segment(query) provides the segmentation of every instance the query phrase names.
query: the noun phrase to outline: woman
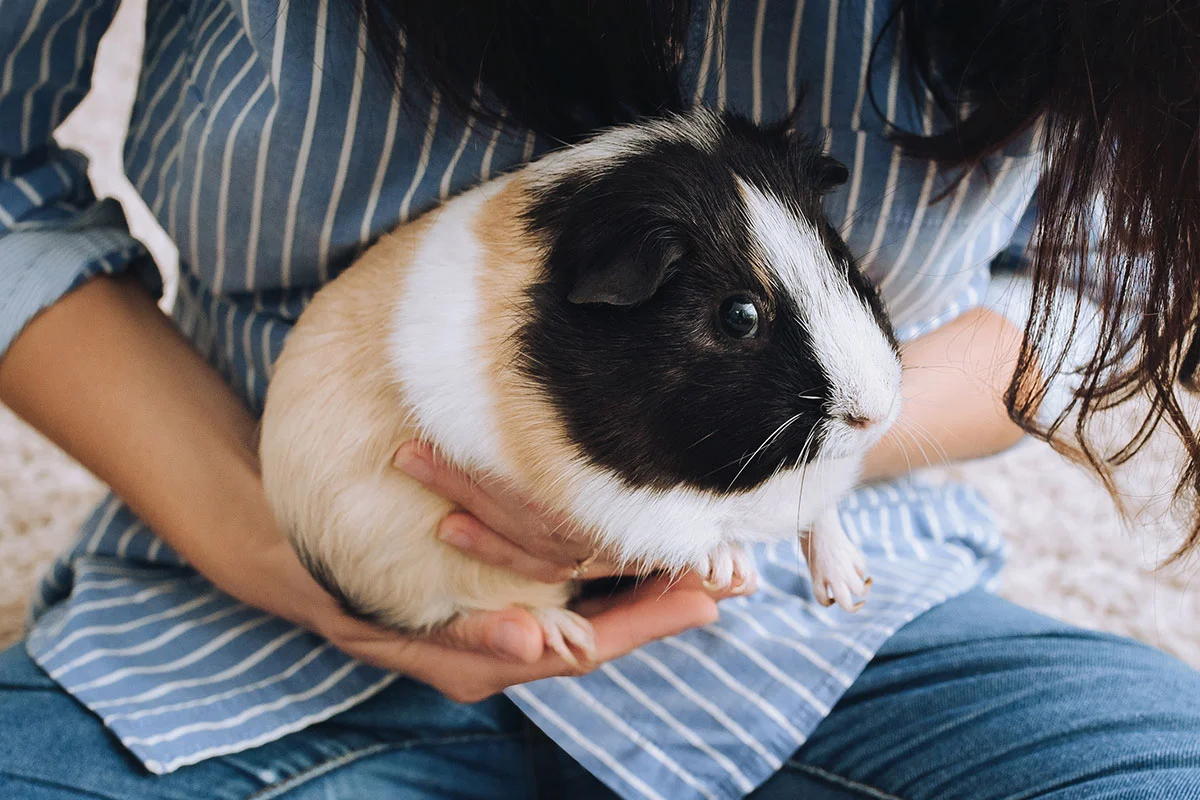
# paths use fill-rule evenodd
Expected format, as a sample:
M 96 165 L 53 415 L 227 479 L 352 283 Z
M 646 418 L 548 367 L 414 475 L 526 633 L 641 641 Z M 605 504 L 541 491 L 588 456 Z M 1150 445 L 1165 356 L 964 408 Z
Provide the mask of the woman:
M 1195 156 L 1197 8 L 1179 3 L 955 2 L 765 2 L 445 5 L 368 0 L 151 2 L 143 75 L 125 152 L 127 173 L 180 248 L 182 279 L 174 326 L 155 309 L 156 271 L 114 204 L 93 198 L 79 159 L 54 147 L 50 133 L 86 91 L 95 46 L 117 0 L 0 0 L 0 302 L 4 302 L 0 397 L 114 488 L 49 574 L 35 602 L 27 641 L 0 655 L 0 792 L 6 797 L 642 797 L 1200 797 L 1200 676 L 1154 650 L 1043 619 L 987 594 L 1003 550 L 980 499 L 962 487 L 934 487 L 904 476 L 927 452 L 961 459 L 1002 450 L 1020 435 L 1004 404 L 1029 428 L 1119 394 L 1130 382 L 1157 386 L 1168 414 L 1186 332 L 1194 327 Z M 376 236 L 453 194 L 598 127 L 687 101 L 729 107 L 763 121 L 785 115 L 809 85 L 801 120 L 852 172 L 827 209 L 882 290 L 906 344 L 905 410 L 898 431 L 872 454 L 867 486 L 845 502 L 842 516 L 868 553 L 877 586 L 858 616 L 817 607 L 793 551 L 763 548 L 757 595 L 720 604 L 689 581 L 670 589 L 653 583 L 587 607 L 598 631 L 599 668 L 581 676 L 544 649 L 534 621 L 518 610 L 469 617 L 438 640 L 405 639 L 346 617 L 306 574 L 272 524 L 256 472 L 252 433 L 274 357 L 308 297 Z M 610 573 L 602 555 L 552 536 L 517 488 L 472 482 L 414 443 L 397 452 L 397 465 L 470 511 L 446 518 L 439 535 L 476 556 L 549 580 Z M 986 301 L 992 258 L 1014 242 L 1038 181 L 1041 212 L 1033 259 L 1036 301 L 1028 335 Z M 1100 300 L 1102 332 L 1075 396 L 1054 375 L 1073 316 L 1047 301 L 1087 263 Z M 1092 196 L 1110 194 L 1093 259 L 1084 250 Z

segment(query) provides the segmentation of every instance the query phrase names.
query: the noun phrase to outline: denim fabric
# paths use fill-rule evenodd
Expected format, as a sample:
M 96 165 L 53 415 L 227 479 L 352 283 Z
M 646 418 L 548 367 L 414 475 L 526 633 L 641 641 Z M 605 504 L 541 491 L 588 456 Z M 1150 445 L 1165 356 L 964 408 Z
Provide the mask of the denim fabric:
M 1156 650 L 1121 638 L 1087 632 L 1043 617 L 977 590 L 928 611 L 891 639 L 807 743 L 781 771 L 752 795 L 761 800 L 844 800 L 848 798 L 902 798 L 906 800 L 1012 800 L 1016 798 L 1187 800 L 1200 797 L 1200 674 Z M 471 706 L 455 705 L 425 687 L 401 680 L 359 707 L 257 749 L 209 760 L 160 777 L 147 774 L 92 717 L 14 647 L 0 657 L 0 796 L 6 800 L 250 798 L 404 800 L 612 797 L 608 790 L 533 727 L 508 700 L 498 698 Z

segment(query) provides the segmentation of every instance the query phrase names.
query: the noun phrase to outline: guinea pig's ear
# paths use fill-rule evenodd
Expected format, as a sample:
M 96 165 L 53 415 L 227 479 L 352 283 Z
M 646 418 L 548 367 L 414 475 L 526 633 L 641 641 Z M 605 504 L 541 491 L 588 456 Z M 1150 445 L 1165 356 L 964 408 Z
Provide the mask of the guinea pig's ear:
M 636 241 L 623 247 L 613 255 L 596 257 L 582 267 L 568 296 L 570 302 L 576 304 L 600 304 L 625 307 L 637 305 L 651 298 L 669 275 L 672 268 L 683 257 L 683 247 L 672 241 L 653 243 Z
M 845 184 L 849 177 L 847 167 L 839 161 L 823 154 L 818 158 L 816 168 L 816 183 L 820 192 L 826 192 Z
M 803 123 L 803 112 L 805 108 L 805 99 L 808 88 L 807 84 L 803 84 L 798 88 L 796 101 L 786 116 L 780 122 L 785 138 L 790 141 L 795 141 L 803 138 L 799 132 Z

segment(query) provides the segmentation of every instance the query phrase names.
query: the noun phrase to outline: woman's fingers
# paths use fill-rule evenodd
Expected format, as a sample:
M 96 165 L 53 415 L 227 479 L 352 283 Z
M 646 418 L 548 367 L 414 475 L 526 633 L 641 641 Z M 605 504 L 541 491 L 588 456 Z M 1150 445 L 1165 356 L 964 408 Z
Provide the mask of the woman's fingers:
M 746 587 L 737 589 L 712 590 L 704 588 L 704 577 L 693 571 L 688 571 L 681 575 L 673 576 L 662 574 L 655 575 L 640 582 L 635 586 L 608 596 L 594 596 L 578 602 L 572 606 L 578 613 L 589 617 L 597 615 L 615 607 L 624 607 L 634 603 L 652 603 L 663 597 L 678 593 L 696 593 L 704 595 L 715 602 L 729 598 L 748 595 L 757 590 L 756 578 L 751 576 Z
M 648 591 L 632 590 L 624 600 L 603 611 L 589 617 L 596 635 L 596 657 L 598 662 L 608 661 L 627 654 L 647 643 L 715 622 L 719 616 L 716 600 L 701 590 L 689 589 L 674 589 L 664 592 L 660 586 Z
M 615 565 L 602 559 L 598 559 L 580 564 L 565 565 L 534 556 L 488 527 L 470 514 L 463 512 L 456 512 L 447 516 L 439 526 L 438 535 L 441 540 L 479 561 L 511 570 L 530 579 L 546 583 L 559 583 L 578 578 L 596 578 L 605 577 L 620 573 Z
M 718 618 L 716 602 L 701 590 L 672 590 L 665 594 L 629 595 L 621 602 L 589 618 L 595 637 L 594 659 L 590 662 L 569 663 L 547 647 L 541 659 L 532 664 L 496 663 L 490 679 L 493 694 L 509 686 L 552 677 L 584 674 L 599 665 L 623 656 L 652 641 L 678 634 L 690 629 L 712 623 Z
M 473 480 L 468 475 L 436 456 L 432 448 L 419 442 L 409 442 L 397 449 L 393 462 L 395 466 L 443 498 L 465 509 L 494 529 L 507 522 L 510 515 L 498 500 L 499 487 L 486 485 L 484 481 Z
M 406 635 L 341 613 L 322 628 L 320 632 L 341 648 L 385 668 L 410 674 L 409 650 L 426 645 L 449 648 L 461 653 L 500 659 L 514 663 L 536 663 L 543 655 L 543 634 L 539 624 L 528 609 L 511 607 L 498 611 L 481 611 L 465 613 L 437 631 L 424 636 Z
M 475 612 L 462 615 L 431 637 L 430 641 L 480 653 L 490 653 L 503 659 L 517 663 L 529 664 L 537 662 L 543 656 L 544 644 L 543 633 L 537 621 L 527 609 L 515 607 L 493 612 Z
M 552 515 L 532 505 L 503 481 L 486 477 L 475 480 L 437 456 L 433 449 L 421 443 L 409 442 L 398 449 L 394 459 L 395 466 L 434 492 L 466 510 L 488 529 L 506 539 L 531 556 L 568 569 L 593 554 L 595 547 L 570 526 L 564 517 Z
M 572 568 L 534 557 L 504 537 L 496 533 L 470 514 L 459 512 L 448 515 L 439 525 L 438 536 L 441 540 L 479 561 L 499 567 L 506 568 L 531 579 L 546 583 L 560 583 L 572 579 Z

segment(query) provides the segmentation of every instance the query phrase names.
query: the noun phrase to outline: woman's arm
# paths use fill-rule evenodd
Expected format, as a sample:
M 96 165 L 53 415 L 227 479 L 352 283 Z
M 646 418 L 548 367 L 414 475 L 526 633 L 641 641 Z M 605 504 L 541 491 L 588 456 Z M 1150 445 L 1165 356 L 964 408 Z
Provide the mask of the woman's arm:
M 864 481 L 895 477 L 915 469 L 994 454 L 1013 446 L 1024 432 L 1009 419 L 1002 399 L 1014 371 L 1022 335 L 1020 330 L 998 312 L 978 307 L 927 335 L 909 342 L 902 350 L 904 404 L 899 420 L 868 456 L 864 468 Z
M 468 615 L 439 641 L 399 636 L 347 616 L 306 571 L 275 526 L 259 477 L 253 440 L 254 420 L 232 391 L 159 310 L 150 295 L 131 279 L 98 278 L 77 289 L 32 320 L 0 361 L 0 399 L 89 468 L 195 568 L 232 596 L 313 630 L 355 657 L 429 683 L 454 700 L 479 700 L 515 683 L 581 671 L 543 648 L 542 633 L 531 613 L 520 609 Z M 715 600 L 695 585 L 669 590 L 664 583 L 588 609 L 595 629 L 598 662 L 614 658 L 648 642 L 716 619 Z
M 131 280 L 99 278 L 69 294 L 31 321 L 0 362 L 0 400 L 98 476 L 182 556 L 237 598 L 311 627 L 331 602 L 298 576 L 289 576 L 289 588 L 299 602 L 284 605 L 273 588 L 254 579 L 256 575 L 275 571 L 285 560 L 285 542 L 274 532 L 271 516 L 258 485 L 253 439 L 254 420 L 219 375 L 204 362 L 139 285 Z

